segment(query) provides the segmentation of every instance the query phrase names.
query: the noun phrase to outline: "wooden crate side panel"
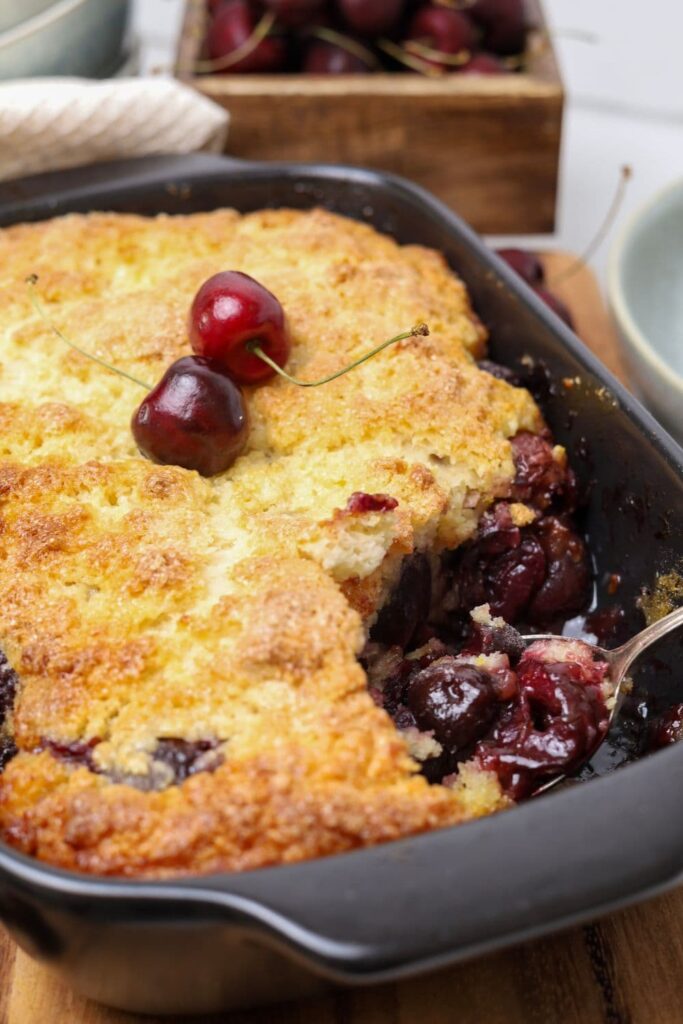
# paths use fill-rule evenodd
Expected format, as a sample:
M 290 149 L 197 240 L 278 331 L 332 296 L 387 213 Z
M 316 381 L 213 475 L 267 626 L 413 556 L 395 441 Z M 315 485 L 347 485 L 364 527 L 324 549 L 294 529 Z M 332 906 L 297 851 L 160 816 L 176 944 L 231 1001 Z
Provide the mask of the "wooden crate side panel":
M 324 96 L 233 96 L 220 98 L 232 116 L 227 149 L 234 155 L 257 160 L 275 159 L 356 164 L 401 174 L 428 188 L 470 220 L 479 231 L 491 233 L 542 232 L 553 228 L 561 127 L 561 100 L 550 97 L 505 100 L 474 105 L 460 97 L 398 96 L 390 99 L 370 95 Z

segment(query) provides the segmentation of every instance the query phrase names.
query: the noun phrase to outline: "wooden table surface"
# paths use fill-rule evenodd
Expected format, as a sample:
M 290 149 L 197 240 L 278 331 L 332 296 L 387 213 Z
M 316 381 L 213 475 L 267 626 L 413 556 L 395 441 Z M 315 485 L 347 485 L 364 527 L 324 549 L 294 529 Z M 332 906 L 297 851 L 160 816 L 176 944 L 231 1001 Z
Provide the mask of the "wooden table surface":
M 207 1017 L 182 1018 L 195 1024 L 683 1024 L 683 889 L 556 937 L 543 939 L 422 978 L 365 990 L 335 992 L 317 1000 Z M 34 963 L 0 932 L 0 1023 L 7 1024 L 158 1024 L 171 1018 L 139 1017 L 103 1008 L 80 998 L 44 968 Z M 594 279 L 588 270 L 583 269 L 555 288 L 575 312 L 578 333 L 615 373 L 623 376 L 614 336 Z M 572 261 L 566 254 L 552 254 L 545 260 L 550 281 Z

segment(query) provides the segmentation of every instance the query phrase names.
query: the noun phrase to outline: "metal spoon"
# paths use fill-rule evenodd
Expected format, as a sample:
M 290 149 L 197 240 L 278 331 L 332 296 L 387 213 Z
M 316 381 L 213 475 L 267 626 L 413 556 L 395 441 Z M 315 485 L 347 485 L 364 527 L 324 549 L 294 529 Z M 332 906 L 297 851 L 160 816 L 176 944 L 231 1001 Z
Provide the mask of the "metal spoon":
M 581 764 L 574 767 L 570 774 L 575 775 L 584 764 L 594 756 L 598 748 L 605 741 L 613 721 L 622 703 L 624 684 L 629 669 L 633 663 L 643 652 L 660 639 L 683 624 L 683 606 L 656 622 L 651 624 L 620 647 L 610 650 L 588 644 L 598 656 L 609 665 L 608 677 L 614 688 L 614 701 L 605 732 L 599 744 L 595 747 Z M 529 644 L 541 640 L 551 640 L 557 642 L 576 642 L 575 639 L 549 634 L 543 635 L 527 635 L 522 638 Z M 553 778 L 536 789 L 532 795 L 536 796 L 546 792 L 567 778 L 567 774 L 561 774 Z

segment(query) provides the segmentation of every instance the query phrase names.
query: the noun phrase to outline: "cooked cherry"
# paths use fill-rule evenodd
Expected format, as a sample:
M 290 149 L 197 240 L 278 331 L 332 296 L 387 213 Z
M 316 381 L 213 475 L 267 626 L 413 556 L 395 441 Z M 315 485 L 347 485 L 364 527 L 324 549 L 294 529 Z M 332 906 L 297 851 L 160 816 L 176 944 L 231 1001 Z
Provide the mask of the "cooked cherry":
M 518 387 L 522 385 L 518 376 L 514 371 L 507 367 L 488 359 L 483 359 L 478 362 L 478 367 L 496 378 Z
M 586 630 L 595 636 L 599 645 L 606 648 L 617 647 L 628 639 L 629 631 L 627 619 L 623 606 L 616 604 L 611 606 L 593 611 L 586 618 Z
M 488 510 L 482 515 L 477 532 L 477 547 L 479 556 L 491 557 L 502 553 L 519 546 L 521 538 L 521 531 L 513 522 L 509 504 L 505 502 L 498 502 L 493 508 Z
M 15 672 L 9 664 L 3 652 L 0 650 L 0 726 L 13 708 L 18 686 L 18 678 Z
M 683 704 L 679 703 L 669 708 L 661 717 L 653 729 L 651 741 L 651 746 L 656 749 L 668 746 L 683 740 Z
M 371 512 L 378 512 L 391 511 L 398 506 L 398 501 L 394 498 L 388 495 L 381 493 L 376 493 L 372 494 L 358 491 L 351 494 L 347 502 L 346 511 L 356 514 L 361 514 Z
M 454 754 L 469 747 L 487 731 L 496 713 L 497 703 L 493 683 L 489 675 L 471 665 L 460 662 L 454 657 L 446 656 L 421 671 L 412 679 L 407 690 L 406 703 L 421 730 L 433 732 L 434 737 L 449 753 Z
M 203 284 L 194 298 L 190 312 L 188 329 L 192 348 L 196 354 L 214 360 L 239 384 L 259 384 L 272 377 L 275 371 L 248 350 L 248 344 L 255 341 L 277 365 L 285 367 L 290 351 L 290 338 L 283 309 L 277 298 L 254 278 L 237 271 L 226 271 L 214 275 Z
M 477 53 L 459 69 L 459 74 L 472 75 L 492 75 L 511 74 L 510 69 L 492 54 L 484 53 Z
M 558 316 L 574 331 L 575 325 L 573 317 L 566 304 L 555 294 L 546 288 L 537 286 L 534 290 L 537 296 Z
M 12 738 L 3 735 L 0 739 L 0 771 L 1 773 L 12 758 L 16 756 L 18 750 Z
M 343 46 L 324 40 L 315 39 L 310 42 L 304 54 L 303 72 L 309 74 L 331 75 L 359 73 L 368 72 L 371 68 L 370 60 L 364 60 L 360 55 L 362 51 L 355 52 Z
M 207 38 L 207 48 L 210 59 L 218 61 L 229 56 L 239 48 L 244 47 L 252 37 L 258 24 L 258 18 L 247 0 L 225 0 L 217 9 L 208 29 Z M 281 36 L 269 35 L 259 41 L 251 51 L 225 69 L 231 73 L 263 73 L 281 70 L 286 62 L 287 50 L 285 41 Z
M 501 555 L 488 564 L 484 573 L 487 598 L 493 614 L 514 622 L 519 619 L 534 596 L 544 583 L 546 576 L 546 559 L 541 544 L 532 536 L 525 536 L 518 547 Z
M 531 602 L 528 612 L 531 621 L 541 624 L 579 612 L 585 605 L 589 597 L 591 576 L 585 543 L 561 517 L 545 516 L 533 527 L 534 534 L 540 543 L 547 561 L 546 579 Z
M 537 254 L 527 250 L 511 248 L 497 250 L 497 255 L 502 259 L 521 277 L 529 284 L 533 286 L 543 284 L 545 279 L 545 272 L 542 264 Z
M 524 7 L 524 0 L 477 0 L 468 10 L 471 15 L 479 24 L 483 31 L 483 47 L 502 55 L 518 54 L 525 49 L 527 30 Z
M 9 664 L 3 652 L 0 650 L 0 726 L 2 726 L 14 707 L 19 681 L 17 675 Z M 4 770 L 5 766 L 18 752 L 13 740 L 9 735 L 0 735 L 0 771 Z
M 526 642 L 518 631 L 513 627 L 506 623 L 501 626 L 484 624 L 473 622 L 470 628 L 470 635 L 461 653 L 472 654 L 489 654 L 495 652 L 506 654 L 512 664 L 517 662 L 526 649 Z
M 365 36 L 372 36 L 381 35 L 392 31 L 398 23 L 403 12 L 404 0 L 338 0 L 338 8 L 347 25 L 353 30 Z
M 76 767 L 84 767 L 93 772 L 98 770 L 93 759 L 93 752 L 96 746 L 101 742 L 99 737 L 94 737 L 86 741 L 76 741 L 66 742 L 48 739 L 44 741 L 39 749 L 47 749 L 58 760 Z
M 513 437 L 511 441 L 516 472 L 512 493 L 515 500 L 530 504 L 543 511 L 566 494 L 573 499 L 573 482 L 565 466 L 555 459 L 552 444 L 541 436 L 523 430 Z
M 429 4 L 418 10 L 410 22 L 408 33 L 408 43 L 413 42 L 420 43 L 432 50 L 449 55 L 454 55 L 473 48 L 476 41 L 474 27 L 466 14 L 450 8 Z
M 206 740 L 190 741 L 178 738 L 165 738 L 159 739 L 153 754 L 153 759 L 166 765 L 172 770 L 174 784 L 181 783 L 191 776 L 201 771 L 214 771 L 222 762 L 222 756 L 218 754 L 212 755 L 219 744 L 217 740 Z
M 482 767 L 496 772 L 507 793 L 515 799 L 523 798 L 545 779 L 579 765 L 589 756 L 605 733 L 609 716 L 597 682 L 603 673 L 589 671 L 582 665 L 571 662 L 544 663 L 526 653 L 517 670 L 521 696 L 509 704 L 487 737 L 478 744 L 475 755 Z
M 154 462 L 176 465 L 196 471 L 205 476 L 212 476 L 226 470 L 242 452 L 248 436 L 248 414 L 241 390 L 216 361 L 187 355 L 173 363 L 134 413 L 131 424 L 133 434 L 140 451 Z

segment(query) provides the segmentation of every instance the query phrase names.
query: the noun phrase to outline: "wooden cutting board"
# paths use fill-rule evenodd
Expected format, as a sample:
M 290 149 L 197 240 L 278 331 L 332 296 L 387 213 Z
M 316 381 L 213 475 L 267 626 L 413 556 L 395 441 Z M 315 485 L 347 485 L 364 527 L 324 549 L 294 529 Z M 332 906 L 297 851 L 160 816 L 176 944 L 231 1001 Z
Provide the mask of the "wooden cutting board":
M 557 937 L 544 939 L 422 978 L 365 990 L 336 992 L 317 1000 L 207 1017 L 183 1018 L 189 1024 L 330 1024 L 681 1024 L 683 1020 L 683 889 Z M 33 962 L 0 932 L 0 1024 L 159 1024 L 172 1018 L 139 1017 L 103 1008 L 80 998 L 43 967 Z M 583 268 L 555 288 L 575 314 L 578 333 L 612 371 L 624 377 L 615 337 L 591 271 Z M 563 273 L 574 258 L 564 253 L 552 253 L 545 259 L 549 282 Z

